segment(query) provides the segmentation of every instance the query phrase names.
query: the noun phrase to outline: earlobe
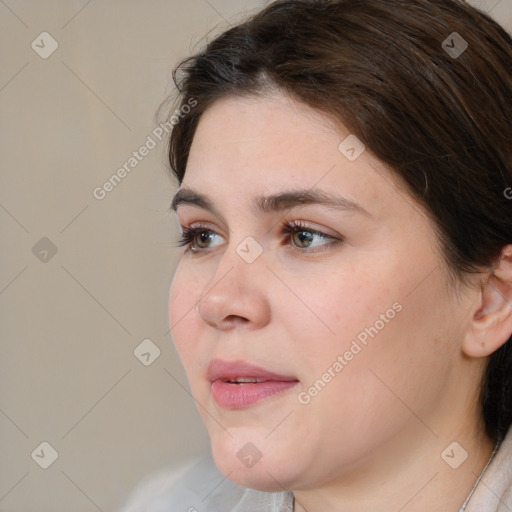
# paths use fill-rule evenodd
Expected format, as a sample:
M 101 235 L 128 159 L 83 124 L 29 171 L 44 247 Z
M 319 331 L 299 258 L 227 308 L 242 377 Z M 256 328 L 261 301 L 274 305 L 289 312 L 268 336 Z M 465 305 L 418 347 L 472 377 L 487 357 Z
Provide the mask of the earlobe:
M 499 260 L 481 286 L 480 299 L 472 320 L 472 324 L 465 337 L 462 348 L 465 354 L 471 357 L 487 357 L 500 348 L 512 336 L 512 245 L 508 245 L 503 250 Z

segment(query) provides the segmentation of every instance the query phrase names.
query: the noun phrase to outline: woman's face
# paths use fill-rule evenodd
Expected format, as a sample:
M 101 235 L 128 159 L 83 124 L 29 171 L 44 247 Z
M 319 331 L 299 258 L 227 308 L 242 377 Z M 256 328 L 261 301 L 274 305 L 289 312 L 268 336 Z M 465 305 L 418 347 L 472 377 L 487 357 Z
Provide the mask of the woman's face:
M 272 96 L 222 99 L 203 114 L 194 138 L 181 191 L 194 191 L 175 203 L 181 226 L 199 229 L 178 265 L 170 292 L 170 322 L 173 339 L 188 376 L 192 392 L 210 435 L 214 458 L 222 472 L 243 486 L 265 490 L 300 489 L 331 481 L 349 472 L 386 467 L 386 461 L 407 459 L 409 445 L 420 440 L 441 452 L 451 440 L 455 422 L 466 413 L 468 386 L 461 386 L 463 360 L 460 345 L 470 319 L 472 300 L 469 293 L 455 299 L 432 225 L 417 205 L 391 178 L 388 170 L 342 127 L 335 128 L 326 117 L 277 93 Z

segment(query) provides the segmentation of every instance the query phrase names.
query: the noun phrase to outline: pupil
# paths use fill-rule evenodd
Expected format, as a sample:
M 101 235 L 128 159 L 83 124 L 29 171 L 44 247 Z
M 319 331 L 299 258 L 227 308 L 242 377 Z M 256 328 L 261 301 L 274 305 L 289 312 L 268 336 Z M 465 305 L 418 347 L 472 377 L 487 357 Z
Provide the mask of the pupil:
M 304 245 L 309 246 L 312 241 L 313 234 L 305 231 L 303 231 L 297 233 L 300 243 L 300 245 Z
M 208 242 L 210 238 L 210 233 L 206 231 L 202 231 L 204 232 L 200 232 L 199 237 L 200 237 L 200 241 L 199 245 L 206 245 Z

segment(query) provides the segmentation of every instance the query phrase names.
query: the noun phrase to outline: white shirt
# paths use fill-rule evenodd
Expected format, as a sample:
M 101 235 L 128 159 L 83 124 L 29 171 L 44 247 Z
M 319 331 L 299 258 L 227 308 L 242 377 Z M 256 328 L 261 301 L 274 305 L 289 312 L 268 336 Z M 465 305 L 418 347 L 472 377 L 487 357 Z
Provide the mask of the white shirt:
M 160 474 L 146 479 L 133 492 L 120 512 L 293 512 L 293 494 L 289 492 L 264 492 L 240 487 L 221 474 L 210 456 L 191 461 L 177 469 L 173 468 L 166 470 Z M 512 512 L 512 428 L 511 428 L 476 488 L 464 512 Z

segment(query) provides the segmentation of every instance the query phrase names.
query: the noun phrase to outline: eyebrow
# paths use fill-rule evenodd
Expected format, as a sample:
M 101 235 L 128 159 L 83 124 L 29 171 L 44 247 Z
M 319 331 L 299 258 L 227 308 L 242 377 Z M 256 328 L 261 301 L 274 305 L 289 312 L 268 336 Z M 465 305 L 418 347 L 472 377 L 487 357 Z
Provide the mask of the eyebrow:
M 371 217 L 370 213 L 360 205 L 349 199 L 323 190 L 315 189 L 300 189 L 296 190 L 286 191 L 280 193 L 268 196 L 259 196 L 253 200 L 252 205 L 255 212 L 264 213 L 280 212 L 292 209 L 300 206 L 315 205 L 325 206 L 339 210 L 362 214 Z M 222 217 L 213 203 L 207 196 L 189 188 L 184 188 L 178 190 L 172 200 L 170 210 L 176 212 L 179 205 L 186 204 L 196 206 L 209 211 L 221 218 Z

